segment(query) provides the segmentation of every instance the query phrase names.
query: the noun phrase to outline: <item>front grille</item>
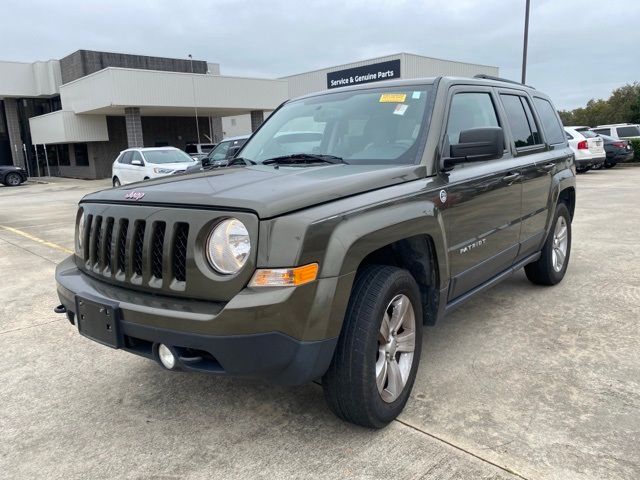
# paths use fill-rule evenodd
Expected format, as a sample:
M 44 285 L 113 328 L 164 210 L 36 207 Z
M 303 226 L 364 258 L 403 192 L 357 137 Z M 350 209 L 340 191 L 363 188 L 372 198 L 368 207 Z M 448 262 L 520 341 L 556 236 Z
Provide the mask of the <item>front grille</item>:
M 244 223 L 257 244 L 258 232 L 258 218 L 249 212 L 230 212 L 201 208 L 180 208 L 169 206 L 151 206 L 140 203 L 123 204 L 90 202 L 80 203 L 86 221 L 81 241 L 82 246 L 75 259 L 77 266 L 85 273 L 95 279 L 123 289 L 111 292 L 122 302 L 136 302 L 141 300 L 133 292 L 149 293 L 163 297 L 178 297 L 204 301 L 227 302 L 246 286 L 254 272 L 256 257 L 256 248 L 252 250 L 250 263 L 238 275 L 228 276 L 218 274 L 206 259 L 205 243 L 213 228 L 222 220 L 231 216 L 236 217 Z
M 189 236 L 189 223 L 177 222 L 169 229 L 165 221 L 149 222 L 149 233 L 146 220 L 132 220 L 125 218 L 120 219 L 109 216 L 88 215 L 86 222 L 86 246 L 82 253 L 85 265 L 88 270 L 116 280 L 147 285 L 157 288 L 162 287 L 167 272 L 171 272 L 169 282 L 173 280 L 180 282 L 187 282 L 187 251 Z M 167 249 L 165 245 L 168 241 L 172 249 Z M 178 285 L 177 290 L 184 290 L 184 284 L 181 289 Z

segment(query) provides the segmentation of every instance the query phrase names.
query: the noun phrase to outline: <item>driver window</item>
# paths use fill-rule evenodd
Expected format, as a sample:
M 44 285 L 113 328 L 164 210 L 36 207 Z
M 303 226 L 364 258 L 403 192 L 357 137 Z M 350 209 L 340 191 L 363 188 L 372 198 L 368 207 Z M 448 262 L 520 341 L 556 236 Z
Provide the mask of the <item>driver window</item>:
M 459 136 L 461 131 L 481 127 L 495 127 L 499 126 L 496 111 L 493 102 L 489 93 L 483 92 L 468 93 L 456 93 L 451 102 L 450 111 L 447 128 L 447 136 L 449 145 L 454 145 L 459 143 Z

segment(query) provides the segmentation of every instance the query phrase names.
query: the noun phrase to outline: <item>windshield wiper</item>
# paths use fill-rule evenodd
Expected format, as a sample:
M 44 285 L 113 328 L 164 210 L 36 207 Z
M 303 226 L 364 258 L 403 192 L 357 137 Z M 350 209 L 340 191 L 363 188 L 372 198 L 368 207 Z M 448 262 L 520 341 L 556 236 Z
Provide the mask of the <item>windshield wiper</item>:
M 268 159 L 262 162 L 264 165 L 275 164 L 308 164 L 322 162 L 322 163 L 337 164 L 348 164 L 343 158 L 337 156 L 321 154 L 295 153 L 297 154 L 294 154 L 276 157 Z

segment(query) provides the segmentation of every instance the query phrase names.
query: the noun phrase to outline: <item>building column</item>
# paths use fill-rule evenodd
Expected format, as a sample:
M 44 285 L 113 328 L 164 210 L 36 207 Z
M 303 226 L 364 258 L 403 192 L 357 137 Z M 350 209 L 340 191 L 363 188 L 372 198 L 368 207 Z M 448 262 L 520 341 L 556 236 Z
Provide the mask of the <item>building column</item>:
M 8 132 L 13 162 L 15 166 L 26 168 L 26 166 L 23 149 L 23 142 L 20 131 L 18 112 L 17 99 L 13 98 L 4 98 L 4 105 Z
M 210 133 L 211 134 L 212 142 L 216 143 L 220 142 L 223 138 L 223 134 L 222 117 L 209 117 L 211 130 Z
M 264 119 L 264 111 L 260 110 L 255 110 L 250 112 L 251 120 L 251 128 L 252 132 L 255 132 L 260 126 L 263 123 Z
M 140 112 L 140 107 L 125 107 L 125 118 L 128 148 L 140 148 L 144 146 L 143 136 Z

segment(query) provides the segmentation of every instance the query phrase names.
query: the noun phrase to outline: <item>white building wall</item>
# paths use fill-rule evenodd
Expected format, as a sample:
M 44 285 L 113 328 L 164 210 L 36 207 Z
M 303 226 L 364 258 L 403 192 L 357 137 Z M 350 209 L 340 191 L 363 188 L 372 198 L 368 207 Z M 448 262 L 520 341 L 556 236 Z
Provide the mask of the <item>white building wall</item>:
M 30 63 L 16 62 L 0 61 L 0 97 L 27 97 L 50 96 L 58 94 L 61 81 L 61 77 L 59 61 L 55 60 L 50 61 Z
M 290 76 L 284 77 L 289 83 L 289 98 L 293 98 L 310 93 L 327 89 L 327 73 L 383 62 L 400 59 L 401 63 L 401 78 L 405 79 L 441 76 L 451 76 L 472 77 L 477 74 L 481 73 L 496 76 L 500 75 L 497 67 L 439 59 L 406 53 L 400 53 L 392 55 L 374 58 Z

